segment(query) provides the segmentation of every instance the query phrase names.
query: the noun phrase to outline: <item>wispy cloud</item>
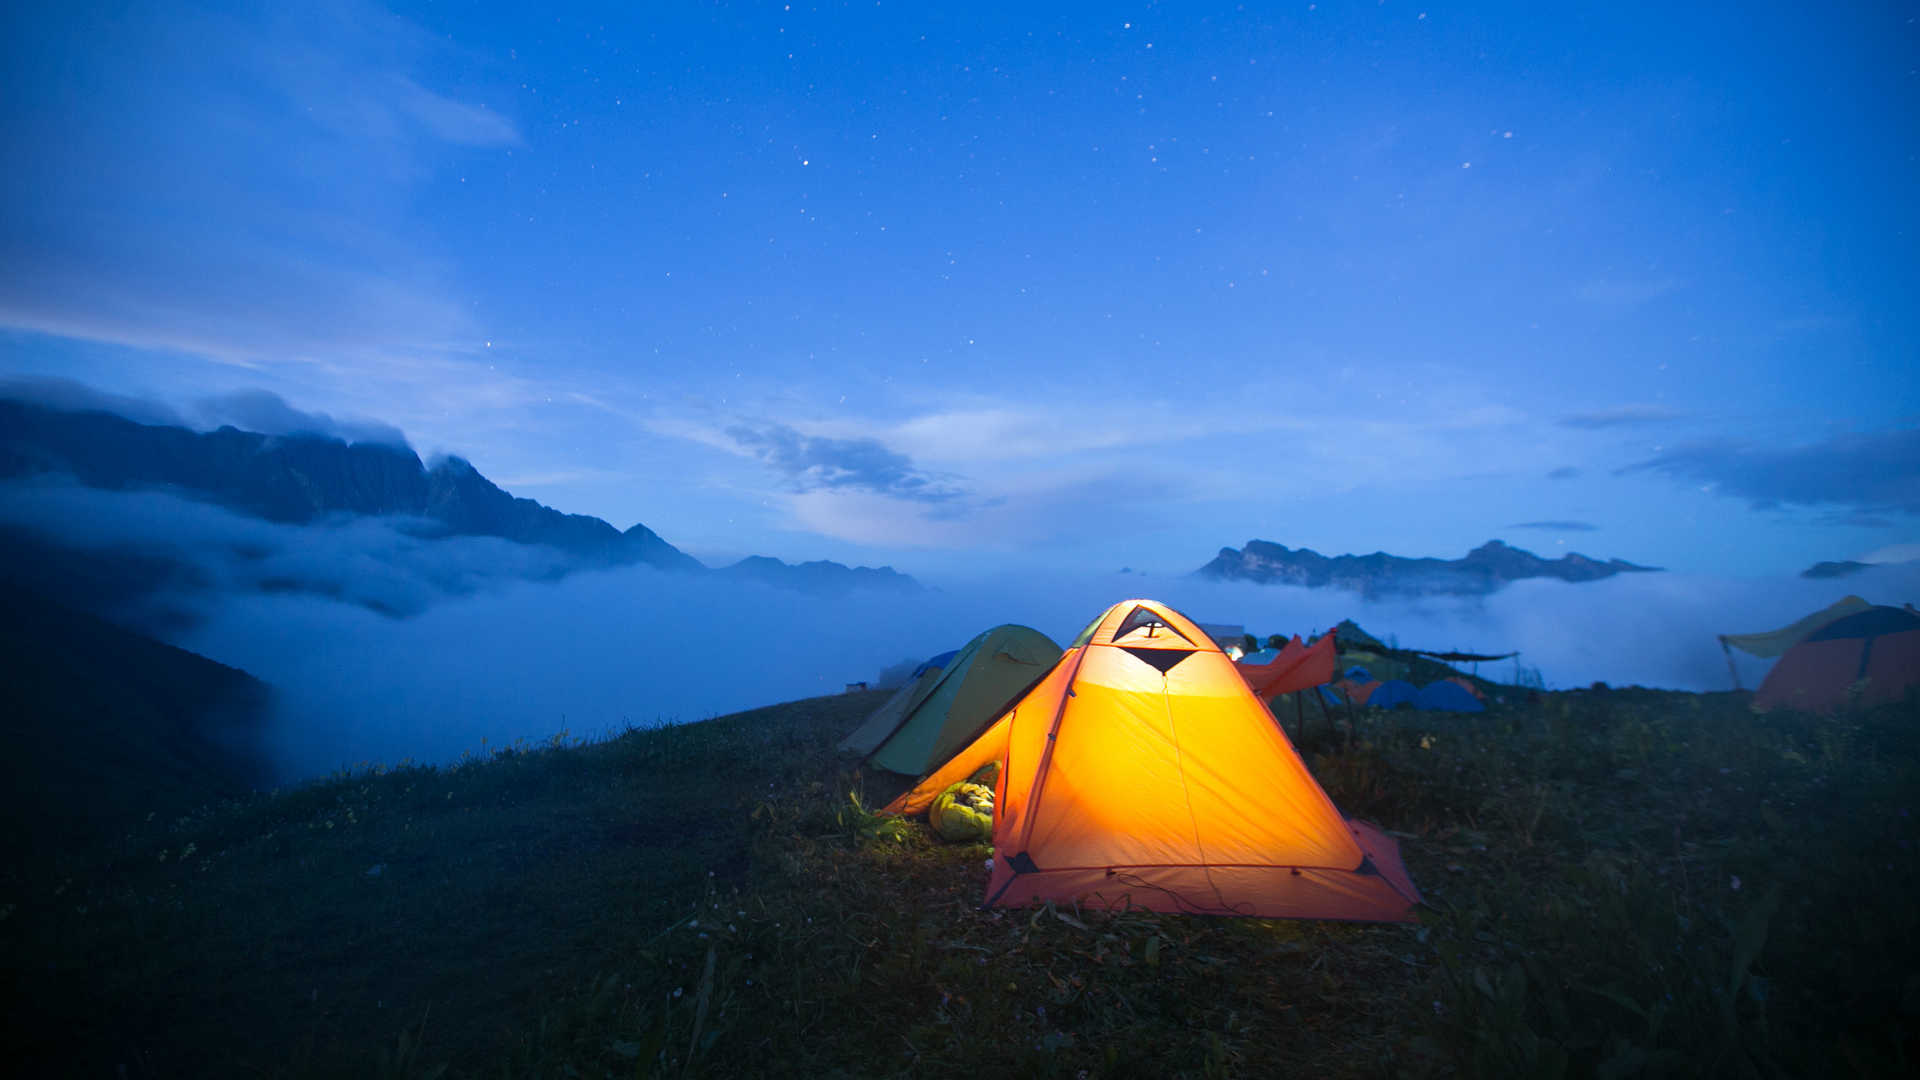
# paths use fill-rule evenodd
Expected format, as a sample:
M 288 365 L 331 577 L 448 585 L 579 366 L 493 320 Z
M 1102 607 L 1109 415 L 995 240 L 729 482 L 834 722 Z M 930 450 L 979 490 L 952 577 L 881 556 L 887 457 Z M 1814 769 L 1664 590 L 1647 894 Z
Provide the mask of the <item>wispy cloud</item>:
M 428 84 L 453 46 L 370 3 L 344 2 L 231 13 L 141 10 L 86 26 L 91 48 L 73 59 L 69 80 L 98 88 L 78 97 L 19 95 L 0 105 L 13 167 L 0 182 L 12 219 L 0 236 L 0 325 L 63 337 L 205 356 L 244 366 L 290 367 L 345 352 L 420 349 L 474 336 L 472 306 L 456 295 L 434 239 L 418 230 L 412 197 L 457 148 L 498 149 L 521 141 L 512 120 L 478 99 L 452 96 Z M 468 82 L 485 81 L 483 64 L 466 65 Z
M 1054 470 L 1011 478 L 991 497 L 969 497 L 948 502 L 913 504 L 863 491 L 816 490 L 788 495 L 785 505 L 796 523 L 808 531 L 859 544 L 889 548 L 1024 551 L 1037 546 L 1148 533 L 1173 524 L 1178 500 L 1190 494 L 1191 486 L 1158 470 Z M 1126 507 L 1116 519 L 1116 507 Z
M 209 427 L 230 425 L 241 430 L 270 435 L 314 434 L 337 438 L 352 443 L 376 443 L 407 447 L 407 440 L 399 429 L 382 421 L 350 418 L 336 419 L 325 412 L 308 412 L 294 408 L 278 395 L 264 390 L 243 390 L 204 398 L 196 404 L 196 414 Z
M 1859 557 L 1859 561 L 1870 564 L 1894 564 L 1920 561 L 1920 542 L 1911 542 L 1883 546 Z
M 13 376 L 0 379 L 0 399 L 21 401 L 64 412 L 107 412 L 144 424 L 166 426 L 184 426 L 186 422 L 178 412 L 166 404 L 145 398 L 103 391 L 67 378 L 47 376 Z
M 1572 414 L 1559 420 L 1561 426 L 1582 429 L 1592 429 L 1652 425 L 1672 422 L 1683 418 L 1685 414 L 1668 406 L 1652 403 L 1632 403 L 1609 408 Z
M 490 147 L 518 145 L 521 141 L 519 132 L 510 120 L 482 104 L 468 104 L 436 93 L 407 78 L 395 78 L 397 106 L 426 132 L 446 142 L 467 146 Z
M 1582 475 L 1582 470 L 1573 466 L 1562 466 L 1550 470 L 1547 474 L 1547 478 L 1557 480 L 1572 479 Z
M 1834 525 L 1857 528 L 1886 529 L 1893 528 L 1896 524 L 1891 518 L 1872 512 L 1853 510 L 1832 512 L 1819 516 L 1818 523 L 1825 525 Z
M 1516 523 L 1505 526 L 1505 528 L 1561 532 L 1573 531 L 1578 532 L 1592 532 L 1598 530 L 1598 526 L 1587 522 L 1571 520 L 1544 520 Z
M 787 479 L 799 491 L 853 491 L 921 502 L 944 502 L 965 494 L 955 478 L 935 476 L 916 467 L 910 458 L 892 450 L 874 438 L 834 438 L 805 434 L 786 424 L 768 422 L 755 425 L 738 424 L 726 429 L 726 434 L 742 449 Z
M 1713 492 L 1747 499 L 1758 510 L 1790 505 L 1811 507 L 1836 506 L 1872 517 L 1889 513 L 1920 514 L 1920 429 L 1848 434 L 1805 445 L 1788 447 L 1758 446 L 1727 441 L 1704 442 L 1669 449 L 1648 460 L 1620 469 L 1619 473 L 1654 472 Z

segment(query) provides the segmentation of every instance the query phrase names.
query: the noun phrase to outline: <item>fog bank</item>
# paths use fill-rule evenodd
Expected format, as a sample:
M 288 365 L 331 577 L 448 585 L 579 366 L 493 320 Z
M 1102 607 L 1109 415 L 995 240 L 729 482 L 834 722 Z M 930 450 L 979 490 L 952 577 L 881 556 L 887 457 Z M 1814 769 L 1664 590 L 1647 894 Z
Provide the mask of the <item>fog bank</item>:
M 955 648 L 981 630 L 1005 621 L 1033 625 L 1064 644 L 1109 604 L 1133 596 L 1155 596 L 1204 621 L 1239 622 L 1258 635 L 1323 630 L 1348 616 L 1376 634 L 1413 647 L 1523 652 L 1519 662 L 1538 669 L 1550 689 L 1601 681 L 1698 691 L 1729 689 L 1729 671 L 1715 634 L 1776 627 L 1838 597 L 1832 584 L 1643 575 L 1588 584 L 1524 583 L 1479 600 L 1364 604 L 1343 593 L 1130 576 L 1064 581 L 1002 577 L 955 585 L 917 598 L 858 593 L 828 601 L 778 589 L 637 568 L 576 575 L 547 584 L 518 582 L 455 598 L 403 620 L 307 597 L 249 596 L 224 601 L 180 644 L 254 673 L 283 691 L 282 727 L 276 747 L 288 770 L 302 776 L 358 762 L 441 761 L 513 741 L 691 721 L 777 702 L 840 691 L 849 682 L 874 679 L 887 664 Z M 1920 594 L 1920 574 L 1903 567 L 1864 573 L 1849 586 L 1882 603 Z M 1480 665 L 1480 674 L 1505 682 L 1515 674 L 1513 661 Z M 1766 665 L 1742 660 L 1744 685 L 1755 686 Z
M 186 571 L 143 583 L 122 618 L 162 609 L 144 628 L 172 643 L 249 672 L 276 688 L 279 713 L 272 747 L 285 777 L 308 777 L 359 763 L 440 762 L 517 740 L 683 722 L 839 690 L 847 683 L 875 679 L 884 666 L 957 648 L 980 630 L 1008 621 L 1033 626 L 1064 644 L 1111 603 L 1142 595 L 1167 602 L 1201 622 L 1238 623 L 1257 636 L 1325 631 L 1345 617 L 1400 646 L 1499 653 L 1513 650 L 1554 689 L 1604 682 L 1695 691 L 1729 689 L 1732 679 L 1715 635 L 1774 629 L 1852 592 L 1884 605 L 1920 600 L 1920 564 L 1877 566 L 1840 580 L 1714 578 L 1663 573 L 1627 574 L 1596 582 L 1522 581 L 1487 597 L 1365 600 L 1350 592 L 1113 573 L 1067 577 L 1010 570 L 937 580 L 922 594 L 856 592 L 829 599 L 714 575 L 677 574 L 644 566 L 569 574 L 566 556 L 550 549 L 479 538 L 431 539 L 405 519 L 348 519 L 311 527 L 273 525 L 169 494 L 104 492 L 43 482 L 0 486 L 0 526 L 58 540 L 83 570 L 129 552 L 170 561 Z M 1743 685 L 1756 686 L 1767 663 L 1739 656 Z M 1501 681 L 1514 679 L 1516 664 L 1480 664 L 1478 674 Z

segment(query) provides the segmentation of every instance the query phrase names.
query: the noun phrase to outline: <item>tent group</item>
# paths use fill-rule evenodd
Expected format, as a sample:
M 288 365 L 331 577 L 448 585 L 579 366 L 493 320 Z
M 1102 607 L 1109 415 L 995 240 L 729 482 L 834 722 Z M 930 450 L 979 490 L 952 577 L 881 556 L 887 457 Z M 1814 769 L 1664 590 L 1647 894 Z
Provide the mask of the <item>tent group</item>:
M 1778 658 L 1754 695 L 1753 707 L 1763 710 L 1787 708 L 1827 713 L 1850 703 L 1870 705 L 1899 700 L 1920 685 L 1920 615 L 1911 608 L 1873 605 L 1859 597 L 1850 595 L 1785 627 L 1768 632 L 1719 636 L 1731 669 L 1734 647 L 1760 658 Z
M 947 790 L 993 768 L 992 868 L 985 898 L 989 905 L 1014 906 L 1051 902 L 1172 912 L 1371 921 L 1406 921 L 1420 899 L 1391 837 L 1373 825 L 1344 818 L 1312 776 L 1273 716 L 1222 649 L 1184 615 L 1151 600 L 1127 600 L 1108 609 L 1050 661 L 1036 631 L 1001 626 L 978 637 L 933 676 L 923 673 L 843 744 L 876 764 L 920 779 L 885 809 L 902 814 L 924 813 Z M 1009 694 L 983 708 L 995 691 L 970 685 L 989 678 Z
M 1333 691 L 1354 704 L 1382 708 L 1393 708 L 1404 705 L 1423 711 L 1480 712 L 1485 710 L 1480 691 L 1464 678 L 1440 679 L 1420 688 L 1405 679 L 1378 680 L 1365 668 L 1356 666 L 1349 669 Z

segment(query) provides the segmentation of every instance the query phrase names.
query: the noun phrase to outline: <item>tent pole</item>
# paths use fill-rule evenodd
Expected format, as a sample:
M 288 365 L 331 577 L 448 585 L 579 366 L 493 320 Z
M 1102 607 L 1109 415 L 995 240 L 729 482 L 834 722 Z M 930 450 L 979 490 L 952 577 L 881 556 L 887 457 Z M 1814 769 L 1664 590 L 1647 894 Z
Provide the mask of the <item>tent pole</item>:
M 1721 642 L 1727 661 L 1732 680 L 1734 690 L 1738 691 L 1742 689 L 1736 665 L 1731 654 L 1731 650 L 1723 636 Z
M 1292 695 L 1294 698 L 1296 706 L 1296 728 L 1300 733 L 1303 739 L 1305 731 L 1304 726 L 1305 721 L 1304 714 L 1304 702 L 1299 691 Z

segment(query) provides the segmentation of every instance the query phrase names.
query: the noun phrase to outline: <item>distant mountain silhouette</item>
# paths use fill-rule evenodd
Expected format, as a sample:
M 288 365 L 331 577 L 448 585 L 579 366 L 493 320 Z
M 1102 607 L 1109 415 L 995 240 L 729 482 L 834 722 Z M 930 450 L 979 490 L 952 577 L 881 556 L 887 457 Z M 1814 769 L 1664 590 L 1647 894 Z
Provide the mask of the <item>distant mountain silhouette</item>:
M 153 813 L 169 819 L 216 799 L 243 794 L 272 780 L 261 744 L 271 702 L 268 688 L 247 674 L 72 609 L 34 592 L 0 585 L 0 677 L 6 688 L 0 708 L 4 796 L 13 825 L 0 847 L 15 854 L 48 853 L 65 846 L 110 839 Z
M 0 401 L 0 480 L 45 473 L 68 474 L 85 486 L 113 490 L 171 489 L 280 524 L 307 524 L 335 515 L 408 515 L 439 523 L 447 535 L 487 536 L 556 547 L 592 563 L 615 565 L 643 562 L 669 569 L 696 570 L 702 565 L 640 524 L 623 533 L 596 517 L 565 514 L 499 489 L 460 457 L 445 458 L 430 469 L 406 446 L 348 442 L 322 435 L 267 436 L 226 427 L 205 434 L 184 428 L 146 425 L 104 412 L 61 412 L 16 401 Z
M 1547 577 L 1572 582 L 1593 581 L 1624 572 L 1650 572 L 1660 568 L 1640 566 L 1617 559 L 1601 562 L 1576 553 L 1551 561 L 1493 539 L 1459 559 L 1409 558 L 1385 554 L 1325 556 L 1309 549 L 1292 549 L 1269 541 L 1250 540 L 1243 549 L 1224 548 L 1195 574 L 1203 577 L 1261 583 L 1349 589 L 1370 596 L 1399 595 L 1484 595 L 1495 591 L 1514 580 Z
M 852 568 L 832 561 L 814 561 L 798 564 L 788 564 L 770 557 L 752 556 L 724 568 L 718 572 L 732 578 L 757 581 L 816 593 L 831 594 L 858 588 L 903 592 L 917 591 L 921 588 L 914 579 L 885 566 L 877 568 L 860 567 Z
M 1871 563 L 1852 560 L 1821 561 L 1801 572 L 1800 577 L 1810 579 L 1828 579 L 1849 576 L 1877 567 L 1885 566 L 1912 565 L 1916 560 L 1903 560 L 1896 562 L 1877 562 Z
M 585 567 L 646 564 L 673 571 L 705 574 L 709 569 L 640 523 L 623 532 L 599 518 L 561 512 L 502 490 L 460 457 L 447 457 L 429 467 L 406 446 L 369 442 L 350 443 L 319 433 L 269 436 L 226 427 L 210 432 L 147 424 L 99 411 L 67 412 L 14 400 L 0 400 L 0 481 L 40 475 L 66 475 L 89 487 L 111 490 L 170 490 L 276 523 L 300 526 L 343 516 L 402 516 L 424 522 L 430 536 L 492 537 L 559 549 Z M 758 556 L 725 571 L 732 575 L 817 593 L 857 587 L 918 588 L 912 579 L 889 569 L 849 568 L 836 563 L 788 564 Z

